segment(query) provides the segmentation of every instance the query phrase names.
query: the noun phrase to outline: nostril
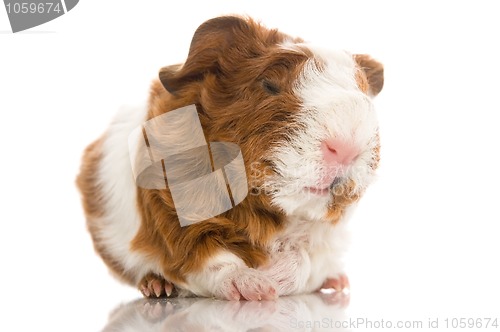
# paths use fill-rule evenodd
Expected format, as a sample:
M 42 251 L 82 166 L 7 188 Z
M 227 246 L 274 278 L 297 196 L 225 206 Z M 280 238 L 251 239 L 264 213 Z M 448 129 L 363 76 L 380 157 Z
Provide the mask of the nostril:
M 323 154 L 324 159 L 327 164 L 341 164 L 346 165 L 351 163 L 359 154 L 359 150 L 353 143 L 346 141 L 334 138 L 330 138 L 323 141 L 321 147 Z
M 337 154 L 337 150 L 333 147 L 329 145 L 328 144 L 327 142 L 327 148 L 329 151 L 330 152 L 333 154 Z

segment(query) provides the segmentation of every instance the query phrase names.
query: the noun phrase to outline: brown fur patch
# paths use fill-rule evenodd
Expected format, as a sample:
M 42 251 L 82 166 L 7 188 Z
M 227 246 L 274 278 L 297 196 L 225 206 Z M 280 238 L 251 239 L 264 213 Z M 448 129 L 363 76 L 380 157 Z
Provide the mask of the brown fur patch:
M 326 219 L 332 223 L 335 224 L 340 221 L 344 214 L 346 207 L 359 200 L 362 194 L 363 193 L 354 193 L 355 184 L 352 180 L 348 180 L 347 182 L 334 188 L 333 189 L 333 204 L 329 205 L 328 208 Z
M 89 145 L 85 150 L 83 156 L 79 175 L 77 176 L 76 183 L 82 195 L 82 203 L 86 216 L 90 218 L 96 218 L 104 216 L 103 204 L 103 198 L 100 193 L 100 189 L 98 183 L 98 168 L 99 162 L 102 157 L 102 148 L 103 138 L 100 138 Z
M 380 150 L 381 146 L 380 143 L 380 137 L 379 133 L 377 133 L 376 138 L 377 144 L 373 152 L 372 164 L 369 166 L 374 170 L 376 170 L 378 168 L 380 161 Z

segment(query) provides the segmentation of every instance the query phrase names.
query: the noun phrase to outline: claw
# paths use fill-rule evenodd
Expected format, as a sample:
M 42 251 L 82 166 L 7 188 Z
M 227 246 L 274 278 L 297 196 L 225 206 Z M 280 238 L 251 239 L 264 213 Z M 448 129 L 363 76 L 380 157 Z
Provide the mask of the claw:
M 341 292 L 345 289 L 349 289 L 350 287 L 349 280 L 347 276 L 343 274 L 336 278 L 327 278 L 321 287 L 321 289 L 333 289 L 337 292 Z
M 166 281 L 164 289 L 165 287 L 166 296 L 169 297 L 172 293 L 173 289 L 173 285 L 171 283 L 167 282 Z
M 151 295 L 149 289 L 145 286 L 142 285 L 141 287 L 141 291 L 142 293 L 145 297 L 149 297 Z
M 157 280 L 153 280 L 152 283 L 152 287 L 155 294 L 158 299 L 161 296 L 162 292 L 162 286 L 161 282 Z

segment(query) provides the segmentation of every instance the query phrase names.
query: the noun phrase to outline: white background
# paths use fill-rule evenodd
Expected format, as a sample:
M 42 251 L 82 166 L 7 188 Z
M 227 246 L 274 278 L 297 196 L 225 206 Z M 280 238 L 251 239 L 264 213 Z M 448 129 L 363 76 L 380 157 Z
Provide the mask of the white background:
M 385 64 L 385 88 L 376 100 L 382 140 L 382 161 L 378 181 L 368 190 L 352 220 L 352 244 L 348 264 L 352 288 L 348 315 L 370 317 L 374 319 L 426 319 L 430 317 L 500 317 L 500 218 L 499 131 L 500 55 L 498 44 L 500 21 L 495 1 L 285 1 L 100 1 L 82 0 L 71 12 L 53 21 L 23 33 L 11 34 L 5 9 L 0 7 L 0 282 L 0 330 L 96 331 L 104 328 L 109 313 L 119 304 L 139 297 L 138 291 L 115 282 L 93 251 L 74 182 L 83 148 L 102 133 L 120 105 L 142 102 L 147 96 L 149 84 L 162 66 L 181 62 L 185 59 L 191 36 L 198 25 L 208 18 L 227 13 L 249 14 L 269 26 L 328 47 L 372 54 Z

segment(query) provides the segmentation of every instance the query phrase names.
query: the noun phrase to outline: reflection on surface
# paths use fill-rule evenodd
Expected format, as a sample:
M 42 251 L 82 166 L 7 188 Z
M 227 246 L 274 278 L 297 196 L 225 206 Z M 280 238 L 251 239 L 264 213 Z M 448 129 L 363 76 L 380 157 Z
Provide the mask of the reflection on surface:
M 317 293 L 298 296 L 282 297 L 275 301 L 225 301 L 202 298 L 180 298 L 151 300 L 153 299 L 140 299 L 118 307 L 110 315 L 108 324 L 102 331 L 187 331 L 191 332 L 206 331 L 317 331 L 347 331 L 338 327 L 338 322 L 346 321 L 344 311 L 349 301 L 349 295 L 344 293 L 335 293 L 329 294 Z

